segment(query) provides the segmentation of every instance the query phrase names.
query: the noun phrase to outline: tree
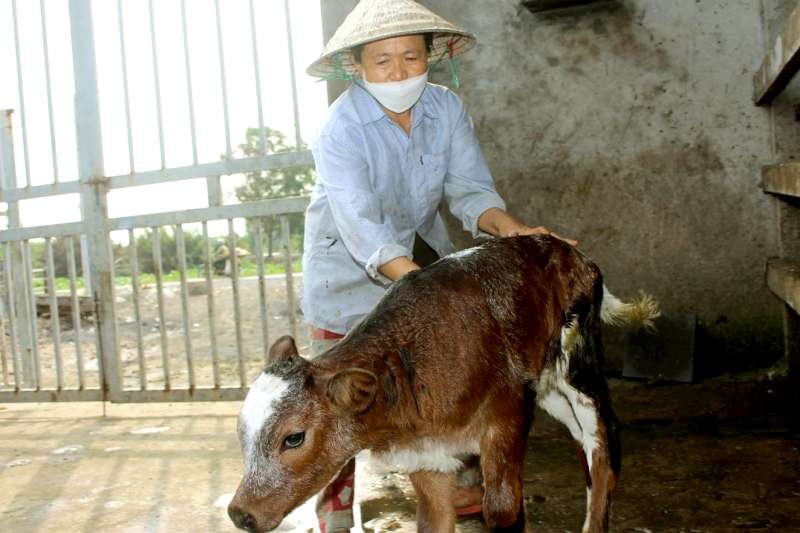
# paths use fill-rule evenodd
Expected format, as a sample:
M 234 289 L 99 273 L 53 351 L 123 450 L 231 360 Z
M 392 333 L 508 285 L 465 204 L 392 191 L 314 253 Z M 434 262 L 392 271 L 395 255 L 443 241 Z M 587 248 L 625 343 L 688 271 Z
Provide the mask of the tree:
M 162 273 L 167 274 L 178 269 L 177 243 L 173 228 L 168 231 L 164 226 L 158 229 L 161 248 Z M 205 252 L 205 242 L 202 235 L 192 231 L 184 231 L 184 239 L 187 269 L 192 268 L 202 268 L 204 264 Z M 155 268 L 153 254 L 153 230 L 148 230 L 136 237 L 137 259 L 140 273 L 155 273 Z M 117 259 L 116 269 L 118 274 L 130 275 L 130 270 L 128 258 L 129 252 L 126 246 L 114 251 Z
M 243 202 L 308 194 L 314 181 L 314 170 L 312 165 L 303 165 L 294 167 L 278 169 L 260 170 L 246 173 L 245 184 L 235 189 L 237 199 Z M 267 149 L 261 151 L 261 136 L 259 128 L 247 128 L 245 142 L 238 147 L 240 152 L 247 157 L 256 157 L 263 153 L 274 154 L 306 149 L 307 145 L 303 144 L 299 147 L 287 144 L 286 137 L 282 132 L 267 127 L 263 129 Z M 278 226 L 278 217 L 265 217 L 262 228 L 268 239 L 268 257 L 272 259 L 274 248 L 274 239 Z M 300 214 L 289 215 L 290 226 L 294 233 L 302 233 L 304 224 L 304 216 Z

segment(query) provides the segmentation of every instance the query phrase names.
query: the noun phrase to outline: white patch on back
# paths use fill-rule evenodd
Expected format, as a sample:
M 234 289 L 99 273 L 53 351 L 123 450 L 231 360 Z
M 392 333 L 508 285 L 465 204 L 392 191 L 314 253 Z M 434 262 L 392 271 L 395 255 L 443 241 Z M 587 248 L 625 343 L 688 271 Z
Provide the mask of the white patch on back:
M 472 255 L 478 251 L 480 247 L 473 247 L 451 253 L 445 257 L 456 259 L 462 259 L 468 257 Z
M 387 452 L 373 452 L 372 456 L 380 468 L 405 473 L 412 473 L 420 470 L 435 471 L 446 473 L 457 472 L 464 464 L 457 456 L 463 454 L 479 454 L 480 450 L 479 443 L 475 440 L 470 440 L 459 442 L 453 442 L 438 440 L 430 438 L 424 438 L 411 445 L 398 448 L 393 445 Z

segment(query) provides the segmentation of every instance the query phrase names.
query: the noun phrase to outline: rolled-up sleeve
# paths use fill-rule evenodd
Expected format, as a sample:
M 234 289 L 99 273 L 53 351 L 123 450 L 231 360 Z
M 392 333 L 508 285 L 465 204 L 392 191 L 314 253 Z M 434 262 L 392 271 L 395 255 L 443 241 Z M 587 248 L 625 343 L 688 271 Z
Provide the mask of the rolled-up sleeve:
M 463 228 L 474 236 L 487 235 L 478 229 L 478 218 L 487 210 L 494 207 L 505 210 L 505 203 L 495 190 L 492 177 L 481 150 L 471 120 L 459 98 L 452 94 L 450 104 L 450 114 L 455 120 L 450 149 L 450 159 L 444 182 L 444 194 L 451 213 L 462 221 Z
M 380 266 L 398 257 L 412 257 L 412 252 L 397 241 L 396 234 L 384 215 L 381 199 L 374 192 L 369 179 L 369 167 L 363 153 L 358 151 L 349 140 L 342 136 L 324 135 L 319 137 L 312 149 L 320 182 L 323 186 L 329 203 L 334 222 L 348 252 L 356 262 L 363 266 L 370 277 L 382 283 L 392 282 L 377 270 Z

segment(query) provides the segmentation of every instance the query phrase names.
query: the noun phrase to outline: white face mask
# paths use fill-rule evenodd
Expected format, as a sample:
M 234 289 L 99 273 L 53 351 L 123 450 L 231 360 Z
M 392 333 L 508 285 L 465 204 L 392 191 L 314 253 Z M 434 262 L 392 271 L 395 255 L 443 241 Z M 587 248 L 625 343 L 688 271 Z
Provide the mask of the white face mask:
M 424 73 L 418 76 L 401 81 L 395 82 L 372 83 L 366 80 L 366 77 L 362 76 L 363 87 L 374 97 L 379 101 L 382 106 L 396 113 L 402 113 L 411 108 L 420 98 L 428 80 L 428 73 L 426 69 Z

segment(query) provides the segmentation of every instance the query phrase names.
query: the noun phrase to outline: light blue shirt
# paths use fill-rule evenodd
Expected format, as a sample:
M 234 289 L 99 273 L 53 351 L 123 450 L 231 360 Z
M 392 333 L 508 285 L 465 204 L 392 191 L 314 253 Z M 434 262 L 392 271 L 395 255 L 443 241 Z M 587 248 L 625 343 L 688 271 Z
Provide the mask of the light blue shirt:
M 318 177 L 306 212 L 303 265 L 304 277 L 302 307 L 306 320 L 312 325 L 342 334 L 360 321 L 382 297 L 390 281 L 378 272 L 379 267 L 391 260 L 403 256 L 411 258 L 416 232 L 442 257 L 455 250 L 437 209 L 444 198 L 451 211 L 475 237 L 481 234 L 477 226 L 478 216 L 491 207 L 506 208 L 495 189 L 492 178 L 481 151 L 471 121 L 459 97 L 445 87 L 429 84 L 412 110 L 410 135 L 388 117 L 373 97 L 361 86 L 354 84 L 330 106 L 326 124 L 311 145 Z

